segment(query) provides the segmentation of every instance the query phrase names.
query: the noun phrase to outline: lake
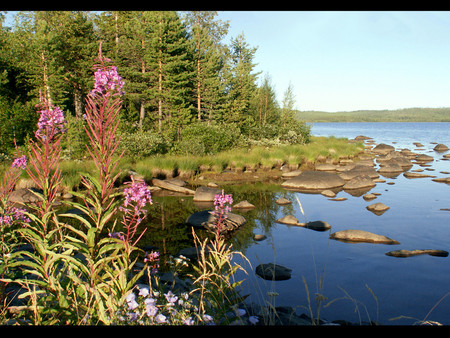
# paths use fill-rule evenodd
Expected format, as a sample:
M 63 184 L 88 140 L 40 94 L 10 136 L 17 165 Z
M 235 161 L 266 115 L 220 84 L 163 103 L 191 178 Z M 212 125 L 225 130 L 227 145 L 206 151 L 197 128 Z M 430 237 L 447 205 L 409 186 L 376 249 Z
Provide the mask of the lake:
M 315 293 L 321 294 L 326 298 L 320 309 L 320 317 L 330 321 L 340 319 L 356 323 L 372 320 L 385 325 L 413 325 L 416 321 L 426 319 L 450 325 L 450 257 L 440 257 L 425 255 L 403 258 L 387 256 L 387 252 L 394 250 L 435 249 L 450 251 L 450 211 L 442 209 L 450 209 L 450 185 L 434 182 L 429 178 L 407 179 L 401 174 L 393 178 L 381 177 L 387 182 L 378 184 L 369 192 L 381 194 L 374 201 L 366 201 L 361 197 L 355 197 L 343 191 L 339 192 L 337 197 L 346 197 L 346 201 L 333 201 L 319 194 L 308 194 L 288 191 L 276 185 L 266 186 L 262 184 L 226 187 L 225 192 L 232 193 L 235 203 L 246 199 L 257 208 L 243 214 L 248 221 L 231 240 L 235 249 L 241 251 L 251 263 L 251 268 L 241 260 L 236 258 L 247 270 L 248 274 L 238 273 L 237 278 L 243 278 L 242 294 L 250 294 L 247 302 L 264 304 L 269 301 L 268 290 L 278 293 L 270 302 L 276 306 L 293 306 L 298 314 L 308 313 L 307 289 L 310 296 L 310 304 L 315 315 L 316 311 Z M 446 177 L 450 175 L 440 172 L 450 172 L 450 161 L 443 160 L 443 153 L 434 152 L 432 142 L 443 143 L 450 147 L 450 123 L 317 123 L 312 125 L 312 134 L 318 136 L 331 136 L 353 138 L 359 135 L 371 137 L 377 143 L 391 144 L 398 150 L 405 148 L 435 157 L 430 167 L 421 167 L 415 164 L 410 170 L 422 168 L 424 172 L 437 177 Z M 386 236 L 399 241 L 400 245 L 392 245 L 365 243 L 345 243 L 328 238 L 331 233 L 347 229 L 359 229 Z M 292 269 L 292 278 L 282 281 L 267 281 L 256 276 L 254 270 L 260 263 L 276 263 Z M 319 220 L 329 222 L 332 230 L 322 232 L 277 223 L 276 220 L 288 214 L 294 215 L 300 222 Z M 366 206 L 377 202 L 385 203 L 390 209 L 378 216 L 367 210 Z M 292 205 L 280 206 L 273 202 L 282 196 L 292 201 Z M 254 234 L 264 234 L 268 238 L 257 242 L 252 239 Z M 195 211 L 195 207 L 185 201 L 183 205 L 190 212 Z M 189 245 L 185 235 L 178 245 Z M 174 210 L 172 216 L 182 222 L 184 216 L 178 216 Z M 412 142 L 421 142 L 425 147 L 417 148 Z M 396 320 L 390 320 L 400 316 L 409 317 Z

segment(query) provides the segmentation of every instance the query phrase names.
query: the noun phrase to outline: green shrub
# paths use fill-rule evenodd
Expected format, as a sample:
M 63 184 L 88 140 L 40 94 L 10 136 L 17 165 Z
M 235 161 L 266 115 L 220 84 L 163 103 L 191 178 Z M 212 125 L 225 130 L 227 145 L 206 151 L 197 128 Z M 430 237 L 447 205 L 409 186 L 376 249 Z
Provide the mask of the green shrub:
M 181 141 L 177 144 L 175 152 L 182 154 L 194 154 L 199 155 L 214 154 L 234 147 L 238 145 L 241 138 L 239 128 L 233 124 L 220 124 L 212 123 L 208 125 L 207 123 L 195 123 L 184 128 L 181 134 Z
M 133 133 L 125 132 L 120 135 L 121 139 L 118 147 L 118 151 L 120 154 L 124 150 L 124 156 L 128 157 L 135 161 L 140 158 L 147 157 L 156 154 L 166 154 L 170 147 L 170 142 L 160 135 L 156 133 L 148 131 L 137 131 Z

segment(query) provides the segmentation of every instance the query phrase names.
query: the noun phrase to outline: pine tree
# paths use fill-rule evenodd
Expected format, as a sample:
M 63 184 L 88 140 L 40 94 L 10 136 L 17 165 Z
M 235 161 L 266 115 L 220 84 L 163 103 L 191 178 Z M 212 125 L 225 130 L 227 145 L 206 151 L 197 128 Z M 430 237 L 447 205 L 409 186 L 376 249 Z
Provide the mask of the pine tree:
M 192 120 L 193 114 L 193 94 L 192 90 L 193 66 L 192 56 L 193 50 L 185 28 L 176 12 L 159 11 L 157 12 L 148 12 L 148 19 L 152 28 L 148 35 L 149 41 L 149 46 L 146 50 L 145 59 L 151 70 L 156 76 L 156 82 L 154 86 L 149 89 L 149 96 L 151 108 L 156 113 L 157 121 L 157 130 L 161 133 L 164 122 L 172 133 L 180 134 L 182 126 L 188 124 Z
M 191 37 L 195 47 L 194 59 L 195 65 L 195 83 L 197 119 L 199 121 L 205 119 L 212 120 L 215 111 L 219 109 L 222 102 L 224 89 L 223 83 L 218 75 L 221 71 L 224 65 L 224 47 L 220 42 L 227 33 L 229 24 L 219 20 L 215 22 L 214 18 L 218 12 L 208 11 L 194 11 L 187 13 L 186 18 L 187 25 L 190 29 Z
M 228 68 L 226 80 L 227 103 L 227 111 L 223 118 L 223 122 L 231 122 L 238 123 L 242 126 L 249 124 L 253 118 L 251 117 L 250 110 L 251 101 L 255 93 L 257 87 L 256 82 L 259 73 L 253 73 L 254 67 L 256 66 L 253 62 L 254 55 L 257 49 L 256 47 L 250 48 L 242 33 L 235 38 L 231 40 L 231 45 L 229 49 Z

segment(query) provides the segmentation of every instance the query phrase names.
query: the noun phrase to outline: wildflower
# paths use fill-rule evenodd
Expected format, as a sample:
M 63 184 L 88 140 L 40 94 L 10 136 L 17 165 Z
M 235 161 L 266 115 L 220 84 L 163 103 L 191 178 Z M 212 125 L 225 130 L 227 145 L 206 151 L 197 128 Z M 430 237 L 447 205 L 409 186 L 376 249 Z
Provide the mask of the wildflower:
M 125 236 L 120 232 L 115 232 L 113 233 L 108 233 L 108 236 L 112 238 L 121 239 L 119 240 L 125 241 Z
M 256 316 L 250 316 L 249 318 L 249 322 L 254 325 L 258 323 L 259 321 L 258 317 Z
M 237 316 L 241 317 L 245 315 L 246 313 L 247 312 L 243 309 L 241 309 L 237 308 L 236 310 L 235 308 L 235 312 Z
M 11 168 L 18 168 L 25 169 L 27 164 L 27 159 L 25 155 L 22 156 L 17 158 L 13 161 Z
M 0 216 L 0 225 L 7 226 L 9 226 L 16 222 L 26 223 L 30 223 L 32 221 L 26 216 L 25 212 L 27 212 L 23 209 L 21 209 L 14 207 L 13 207 L 7 211 L 3 216 Z
M 163 314 L 158 314 L 155 318 L 156 322 L 160 324 L 166 323 L 167 321 L 166 315 L 165 317 Z
M 177 301 L 178 297 L 174 295 L 170 290 L 168 293 L 164 294 L 165 297 L 168 302 L 168 305 L 173 306 L 176 301 Z
M 147 203 L 152 204 L 152 200 L 150 191 L 149 191 L 146 182 L 134 182 L 134 179 L 129 187 L 124 189 L 124 194 L 125 198 L 124 205 L 126 207 L 133 202 L 137 203 L 134 207 L 135 211 L 139 213 L 143 211 L 142 209 Z M 124 210 L 124 208 L 121 209 Z
M 220 212 L 221 211 L 226 214 L 226 213 L 231 211 L 231 207 L 230 206 L 233 202 L 232 195 L 230 194 L 224 194 L 224 190 L 223 189 L 221 194 L 219 194 L 215 195 L 214 199 L 214 203 L 216 212 Z M 225 204 L 230 204 L 228 205 Z
M 152 317 L 152 318 L 157 314 L 158 310 L 158 308 L 152 303 L 148 303 L 150 304 L 146 304 L 146 312 L 147 316 Z
M 109 95 L 111 92 L 114 95 L 123 95 L 124 93 L 122 89 L 124 85 L 124 82 L 121 76 L 117 73 L 117 68 L 114 66 L 110 66 L 109 69 L 98 69 L 94 74 L 95 81 L 94 88 L 90 93 L 91 96 L 95 96 L 96 94 L 103 95 Z M 110 60 L 104 59 L 108 62 Z
M 145 298 L 146 297 L 149 295 L 150 291 L 148 287 L 141 287 L 143 288 L 139 288 L 139 296 L 141 296 Z
M 144 264 L 145 263 L 149 262 L 153 273 L 157 273 L 159 266 L 159 252 L 152 251 L 151 253 L 146 253 L 144 260 Z
M 58 107 L 52 105 L 48 105 L 43 109 L 38 112 L 41 114 L 38 122 L 38 129 L 35 133 L 43 139 L 47 133 L 53 133 L 53 135 L 60 133 L 64 133 L 66 130 L 64 126 L 66 123 L 62 110 Z
M 207 314 L 203 314 L 202 318 L 205 322 L 209 322 L 213 321 L 213 317 Z

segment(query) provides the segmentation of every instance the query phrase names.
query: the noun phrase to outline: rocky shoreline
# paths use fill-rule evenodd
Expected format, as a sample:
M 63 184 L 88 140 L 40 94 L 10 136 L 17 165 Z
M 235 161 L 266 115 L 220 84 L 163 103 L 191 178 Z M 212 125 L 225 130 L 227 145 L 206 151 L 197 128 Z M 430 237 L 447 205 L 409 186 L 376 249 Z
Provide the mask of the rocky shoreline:
M 174 194 L 181 196 L 192 196 L 195 203 L 204 206 L 206 209 L 195 213 L 186 219 L 186 224 L 195 228 L 209 228 L 214 221 L 209 212 L 214 196 L 231 184 L 242 182 L 266 182 L 280 185 L 284 189 L 294 191 L 321 194 L 330 200 L 341 201 L 346 198 L 335 198 L 336 194 L 343 190 L 353 196 L 362 196 L 367 202 L 376 199 L 379 194 L 368 192 L 378 184 L 386 182 L 385 178 L 393 178 L 401 175 L 409 179 L 429 179 L 439 183 L 450 184 L 450 172 L 441 172 L 444 177 L 421 173 L 429 167 L 434 157 L 407 149 L 396 150 L 392 145 L 381 144 L 375 145 L 370 137 L 360 136 L 348 142 L 364 142 L 365 149 L 355 156 L 343 157 L 337 160 L 319 155 L 314 163 L 309 162 L 299 166 L 279 166 L 275 168 L 254 168 L 242 171 L 227 169 L 220 173 L 202 172 L 198 175 L 185 180 L 178 178 L 152 179 L 149 189 L 156 195 Z M 329 239 L 351 242 L 361 242 L 394 245 L 401 245 L 399 241 L 385 236 L 355 229 L 346 230 L 330 233 Z M 273 319 L 273 325 L 311 325 L 313 321 L 305 315 L 297 315 L 291 307 L 281 307 L 276 309 L 278 314 Z M 290 278 L 291 269 L 268 262 L 256 267 L 255 274 L 261 278 L 269 280 L 285 280 Z M 386 252 L 388 256 L 404 258 L 424 254 L 447 258 L 449 252 L 439 249 L 418 248 L 413 250 L 400 249 Z M 286 215 L 276 221 L 291 226 L 300 226 L 315 231 L 327 231 L 332 229 L 332 225 L 320 220 L 304 223 L 299 222 L 293 215 Z M 29 182 L 21 182 L 13 194 L 13 201 L 19 203 L 31 203 L 36 196 L 31 192 L 36 187 L 28 186 Z M 233 232 L 246 222 L 245 216 L 232 212 L 227 219 L 227 231 Z M 381 215 L 391 208 L 381 203 L 373 203 L 367 206 L 367 210 L 377 215 Z M 450 160 L 447 145 L 437 144 L 433 150 L 442 156 L 441 160 Z M 232 211 L 250 209 L 256 207 L 245 201 L 236 201 Z M 322 320 L 321 325 L 361 325 L 341 321 L 327 322 Z M 195 250 L 189 253 L 189 247 L 179 252 L 186 257 L 195 258 L 197 254 Z M 255 305 L 248 314 L 264 313 L 269 310 Z M 71 198 L 69 193 L 61 190 L 60 199 Z M 255 234 L 254 241 L 265 240 L 264 236 Z M 293 202 L 285 199 L 276 202 L 281 205 Z M 414 164 L 424 169 L 411 170 Z M 130 176 L 140 177 L 138 173 L 130 172 Z M 420 143 L 414 146 L 421 147 Z M 376 323 L 365 323 L 369 325 Z

